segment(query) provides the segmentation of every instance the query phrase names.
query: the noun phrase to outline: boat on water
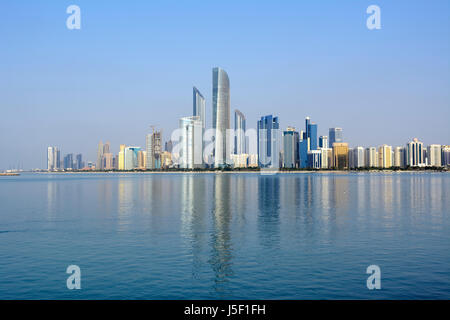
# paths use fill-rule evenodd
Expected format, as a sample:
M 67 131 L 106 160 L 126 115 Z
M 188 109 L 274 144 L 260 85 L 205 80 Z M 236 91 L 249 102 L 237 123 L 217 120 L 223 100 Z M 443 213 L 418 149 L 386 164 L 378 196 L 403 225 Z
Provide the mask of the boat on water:
M 18 176 L 21 174 L 17 173 L 4 173 L 0 172 L 0 176 Z

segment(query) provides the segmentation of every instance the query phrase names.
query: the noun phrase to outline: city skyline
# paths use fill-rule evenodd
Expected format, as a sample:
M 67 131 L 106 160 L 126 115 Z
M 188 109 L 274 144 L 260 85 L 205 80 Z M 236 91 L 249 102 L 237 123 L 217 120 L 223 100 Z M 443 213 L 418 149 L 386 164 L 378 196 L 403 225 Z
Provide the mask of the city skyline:
M 149 170 L 168 168 L 192 169 L 233 167 L 238 168 L 256 167 L 273 169 L 280 168 L 327 169 L 332 168 L 337 170 L 374 167 L 381 168 L 398 168 L 431 166 L 438 167 L 450 165 L 450 145 L 431 144 L 424 148 L 423 143 L 416 138 L 406 144 L 406 148 L 399 146 L 394 147 L 384 144 L 378 147 L 363 147 L 359 145 L 351 148 L 344 138 L 343 127 L 328 128 L 328 136 L 318 135 L 318 124 L 306 116 L 304 130 L 295 131 L 295 127 L 289 126 L 283 132 L 277 116 L 272 115 L 262 116 L 257 122 L 256 130 L 246 130 L 246 117 L 239 109 L 234 109 L 234 127 L 231 129 L 230 99 L 230 80 L 226 70 L 215 66 L 212 70 L 212 128 L 206 128 L 206 107 L 205 98 L 197 88 L 193 86 L 192 115 L 180 118 L 178 131 L 174 131 L 165 143 L 166 149 L 162 149 L 163 141 L 162 130 L 155 130 L 155 126 L 151 125 L 151 133 L 146 133 L 145 148 L 120 144 L 118 155 L 111 151 L 110 142 L 103 143 L 101 139 L 98 145 L 96 162 L 84 162 L 81 154 L 77 154 L 74 162 L 74 153 L 68 153 L 62 158 L 60 148 L 55 146 L 47 146 L 47 171 L 72 170 Z M 166 148 L 169 140 L 170 151 Z M 175 152 L 171 151 L 175 142 Z
M 215 66 L 223 68 L 232 77 L 231 110 L 237 108 L 245 114 L 250 129 L 262 115 L 275 114 L 280 118 L 280 128 L 303 126 L 304 117 L 308 115 L 320 124 L 317 135 L 328 135 L 327 128 L 343 127 L 346 141 L 355 146 L 403 145 L 416 136 L 425 144 L 447 144 L 450 131 L 448 124 L 450 99 L 448 92 L 450 81 L 448 66 L 450 28 L 446 14 L 450 9 L 447 1 L 436 1 L 430 11 L 425 1 L 406 3 L 378 1 L 383 13 L 382 30 L 371 31 L 366 28 L 365 4 L 327 3 L 327 11 L 320 4 L 288 2 L 283 5 L 262 2 L 256 10 L 250 4 L 231 2 L 226 5 L 211 3 L 194 2 L 190 4 L 142 4 L 138 6 L 109 5 L 109 12 L 118 20 L 112 25 L 101 4 L 79 1 L 83 18 L 82 30 L 72 32 L 65 27 L 65 8 L 54 4 L 28 4 L 29 15 L 23 16 L 24 4 L 16 3 L 2 4 L 0 24 L 10 47 L 0 53 L 2 77 L 0 84 L 3 90 L 0 103 L 2 107 L 0 148 L 7 151 L 0 159 L 0 170 L 19 166 L 26 169 L 46 167 L 46 160 L 42 152 L 49 146 L 59 146 L 62 153 L 83 154 L 85 160 L 95 161 L 97 141 L 108 138 L 115 154 L 120 144 L 144 146 L 148 125 L 153 124 L 169 132 L 178 127 L 178 119 L 190 113 L 193 85 L 204 94 L 206 102 L 206 126 L 210 128 L 212 99 L 210 69 Z M 27 19 L 31 16 L 40 20 L 39 28 L 33 27 L 35 19 Z M 142 42 L 143 34 L 153 41 Z M 238 12 L 249 12 L 250 8 L 254 14 L 250 16 Z M 117 35 L 117 39 L 106 36 L 112 32 Z M 147 12 L 155 19 L 147 19 Z

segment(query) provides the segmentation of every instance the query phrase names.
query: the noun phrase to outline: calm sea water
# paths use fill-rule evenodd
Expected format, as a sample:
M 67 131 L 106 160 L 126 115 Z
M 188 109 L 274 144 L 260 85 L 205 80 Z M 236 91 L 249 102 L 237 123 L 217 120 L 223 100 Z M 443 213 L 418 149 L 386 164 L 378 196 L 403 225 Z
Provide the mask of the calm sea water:
M 360 174 L 302 173 L 265 176 L 254 173 L 226 174 L 24 174 L 18 177 L 0 177 L 0 299 L 350 299 L 431 299 L 450 299 L 450 173 L 370 173 Z M 73 264 L 81 268 L 81 290 L 68 290 L 66 286 L 66 267 Z M 374 264 L 381 268 L 381 290 L 368 290 L 366 268 Z

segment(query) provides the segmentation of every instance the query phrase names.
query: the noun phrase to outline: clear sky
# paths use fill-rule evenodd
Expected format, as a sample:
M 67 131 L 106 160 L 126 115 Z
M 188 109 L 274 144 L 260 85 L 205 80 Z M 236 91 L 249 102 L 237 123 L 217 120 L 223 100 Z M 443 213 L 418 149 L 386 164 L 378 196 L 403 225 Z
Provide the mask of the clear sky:
M 46 167 L 46 148 L 50 145 L 59 146 L 63 153 L 83 153 L 85 160 L 95 160 L 98 140 L 110 141 L 113 153 L 117 152 L 120 143 L 143 146 L 150 124 L 163 129 L 164 140 L 178 125 L 178 118 L 192 114 L 192 86 L 196 86 L 206 98 L 208 126 L 211 122 L 212 68 L 218 66 L 226 70 L 230 78 L 232 112 L 236 107 L 247 116 L 247 128 L 255 127 L 258 117 L 268 114 L 278 115 L 283 128 L 289 125 L 303 130 L 305 117 L 310 116 L 318 125 L 320 135 L 328 134 L 328 127 L 341 126 L 344 130 L 344 138 L 352 146 L 403 145 L 415 136 L 425 143 L 450 144 L 450 1 L 350 0 L 334 1 L 246 1 L 242 0 L 212 1 L 94 1 L 90 0 L 20 1 L 0 1 L 0 170 L 20 165 L 25 168 Z M 81 9 L 81 30 L 69 30 L 66 26 L 66 7 L 76 3 Z M 381 30 L 368 30 L 366 26 L 366 8 L 373 3 L 381 8 Z

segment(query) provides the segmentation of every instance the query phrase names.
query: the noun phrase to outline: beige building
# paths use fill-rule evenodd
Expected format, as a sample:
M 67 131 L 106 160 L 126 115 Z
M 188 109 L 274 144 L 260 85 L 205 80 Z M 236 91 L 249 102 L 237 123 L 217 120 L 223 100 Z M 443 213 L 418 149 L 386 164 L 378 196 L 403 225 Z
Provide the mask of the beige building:
M 392 155 L 392 147 L 387 145 L 383 145 L 379 147 L 378 152 L 378 166 L 381 168 L 390 168 L 393 166 Z
M 246 168 L 248 165 L 248 161 L 249 155 L 247 154 L 232 154 L 231 157 L 233 161 L 233 166 L 236 168 Z
M 118 170 L 124 170 L 125 168 L 125 151 L 126 145 L 122 144 L 120 145 L 120 149 L 118 157 Z
M 147 156 L 147 152 L 142 150 L 139 150 L 137 154 L 137 169 L 143 170 L 146 169 Z
M 113 164 L 113 154 L 111 153 L 104 153 L 103 156 L 103 167 L 102 165 L 103 170 L 110 170 L 114 169 Z
M 172 154 L 170 152 L 166 151 L 162 152 L 161 153 L 161 168 L 168 168 L 172 166 Z
M 441 153 L 441 145 L 433 144 L 428 146 L 427 151 L 428 161 L 428 165 L 438 167 L 442 166 Z
M 349 168 L 348 147 L 348 143 L 333 143 L 333 167 L 336 169 L 342 170 L 347 169 Z

